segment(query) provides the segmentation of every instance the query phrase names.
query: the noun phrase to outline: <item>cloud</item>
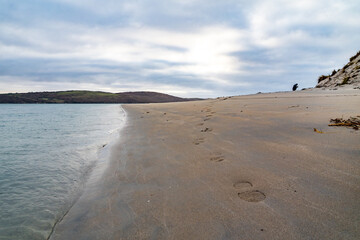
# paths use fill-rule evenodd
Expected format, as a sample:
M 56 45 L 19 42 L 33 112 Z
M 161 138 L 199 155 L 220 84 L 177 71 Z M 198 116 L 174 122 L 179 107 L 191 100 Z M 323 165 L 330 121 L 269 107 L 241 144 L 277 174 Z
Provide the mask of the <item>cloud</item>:
M 224 26 L 211 26 L 186 32 L 180 32 L 151 28 L 134 29 L 134 28 L 91 29 L 81 26 L 67 26 L 62 23 L 51 23 L 51 29 L 22 29 L 18 26 L 0 25 L 1 31 L 9 40 L 0 43 L 0 51 L 4 52 L 0 59 L 34 58 L 60 60 L 72 59 L 73 71 L 79 63 L 74 62 L 73 58 L 79 61 L 99 61 L 110 62 L 120 68 L 124 66 L 137 66 L 139 69 L 131 69 L 142 77 L 153 74 L 179 76 L 179 75 L 192 76 L 226 84 L 226 80 L 216 76 L 224 74 L 238 74 L 240 65 L 237 59 L 229 54 L 242 49 L 240 42 L 242 35 L 241 31 Z M 156 68 L 143 67 L 150 63 L 158 63 Z M 61 36 L 51 33 L 60 32 Z M 16 38 L 19 44 L 14 44 Z M 85 71 L 78 66 L 79 71 Z M 66 28 L 67 32 L 61 31 Z
M 62 87 L 76 88 L 107 89 L 112 91 L 125 90 L 152 90 L 191 96 L 197 94 L 204 96 L 228 95 L 261 91 L 287 90 L 296 81 L 302 87 L 314 86 L 318 75 L 325 74 L 335 68 L 341 67 L 358 49 L 360 25 L 360 8 L 356 1 L 325 0 L 313 1 L 307 0 L 294 2 L 282 0 L 262 1 L 229 0 L 225 1 L 205 0 L 182 1 L 178 0 L 160 1 L 119 1 L 111 0 L 100 3 L 94 0 L 81 0 L 77 1 L 63 0 L 15 2 L 4 0 L 4 6 L 0 12 L 1 19 L 0 26 L 0 83 L 3 91 L 12 91 L 16 89 L 50 88 Z
M 332 37 L 336 37 L 338 31 L 359 29 L 360 15 L 351 7 L 359 8 L 354 1 L 345 2 L 341 1 L 312 1 L 308 0 L 293 2 L 282 0 L 276 1 L 263 1 L 255 6 L 253 10 L 248 15 L 250 25 L 249 29 L 255 44 L 256 45 L 271 48 L 278 47 L 289 46 L 301 43 L 305 43 L 309 44 L 311 40 L 316 41 L 310 43 L 319 46 L 324 44 L 329 47 L 340 44 Z M 332 41 L 324 41 L 326 40 L 334 40 Z

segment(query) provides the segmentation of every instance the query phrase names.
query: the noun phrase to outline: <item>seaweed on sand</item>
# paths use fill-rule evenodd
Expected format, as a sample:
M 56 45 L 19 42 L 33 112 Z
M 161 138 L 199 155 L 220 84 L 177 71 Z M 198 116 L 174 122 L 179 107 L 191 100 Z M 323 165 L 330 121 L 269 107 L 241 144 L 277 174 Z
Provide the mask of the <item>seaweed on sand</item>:
M 360 116 L 356 116 L 358 117 L 351 117 L 347 119 L 340 118 L 330 119 L 330 123 L 331 122 L 328 126 L 341 126 L 350 127 L 356 130 L 358 130 L 360 125 Z

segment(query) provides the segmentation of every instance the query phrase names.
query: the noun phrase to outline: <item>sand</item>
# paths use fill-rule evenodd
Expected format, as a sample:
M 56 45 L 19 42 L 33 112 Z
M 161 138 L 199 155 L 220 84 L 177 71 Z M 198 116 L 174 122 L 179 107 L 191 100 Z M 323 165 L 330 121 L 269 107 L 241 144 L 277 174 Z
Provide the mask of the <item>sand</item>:
M 360 91 L 351 89 L 334 91 L 314 89 L 305 91 L 251 95 L 192 102 L 179 103 L 123 105 L 128 115 L 128 123 L 121 133 L 121 140 L 111 149 L 111 158 L 107 169 L 89 182 L 84 193 L 56 228 L 51 239 L 247 239 L 360 239 L 360 132 L 349 128 L 328 126 L 330 118 L 355 116 L 360 115 Z

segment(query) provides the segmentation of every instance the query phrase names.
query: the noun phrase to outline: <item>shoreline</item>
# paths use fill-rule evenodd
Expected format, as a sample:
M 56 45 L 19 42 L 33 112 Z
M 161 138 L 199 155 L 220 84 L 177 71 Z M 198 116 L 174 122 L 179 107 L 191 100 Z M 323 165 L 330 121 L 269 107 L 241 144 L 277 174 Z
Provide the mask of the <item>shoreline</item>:
M 128 114 L 128 123 L 122 130 L 122 137 L 111 150 L 109 166 L 99 180 L 85 192 L 57 227 L 51 239 L 145 239 L 239 239 L 302 239 L 306 238 L 329 239 L 357 239 L 360 235 L 357 213 L 360 207 L 357 200 L 360 196 L 359 183 L 360 167 L 357 162 L 358 154 L 359 132 L 344 128 L 327 127 L 330 118 L 360 115 L 357 108 L 360 98 L 359 91 L 353 90 L 324 91 L 318 90 L 297 92 L 268 93 L 181 103 L 172 103 L 137 105 L 122 105 Z M 314 133 L 313 128 L 321 129 L 325 134 Z
M 63 213 L 63 215 L 58 218 L 52 227 L 50 234 L 48 235 L 46 239 L 52 239 L 52 236 L 58 224 L 60 224 L 66 216 L 82 197 L 87 190 L 95 186 L 110 164 L 111 149 L 116 146 L 118 142 L 122 138 L 121 134 L 122 130 L 126 127 L 127 121 L 127 112 L 123 109 L 122 105 L 117 104 L 121 108 L 121 113 L 119 116 L 124 119 L 121 124 L 111 131 L 109 133 L 111 136 L 108 141 L 108 142 L 99 147 L 96 154 L 97 158 L 96 162 L 91 165 L 95 165 L 89 168 L 88 173 L 83 181 L 80 191 L 75 194 L 77 195 L 71 197 L 72 201 L 68 206 Z

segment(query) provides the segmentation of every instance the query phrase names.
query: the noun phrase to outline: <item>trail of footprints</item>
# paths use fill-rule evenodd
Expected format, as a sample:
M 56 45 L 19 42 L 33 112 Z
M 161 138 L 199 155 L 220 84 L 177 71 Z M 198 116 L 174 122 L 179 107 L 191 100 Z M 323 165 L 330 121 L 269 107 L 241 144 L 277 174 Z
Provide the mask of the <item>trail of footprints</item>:
M 214 111 L 212 111 L 211 106 L 208 106 L 201 110 L 201 112 L 203 112 L 206 114 L 204 119 L 203 117 L 203 121 L 205 121 L 196 125 L 198 126 L 203 126 L 206 121 L 210 120 L 214 113 L 217 113 Z M 214 152 L 216 153 L 212 153 L 209 160 L 213 162 L 221 162 L 225 160 L 224 156 L 219 152 Z M 194 144 L 197 145 L 198 145 L 204 142 L 206 138 L 202 137 L 200 138 L 195 139 Z M 212 128 L 206 127 L 202 129 L 199 131 L 202 133 L 212 132 L 213 130 Z
M 208 106 L 201 110 L 201 112 L 206 112 L 205 118 L 204 116 L 203 121 L 205 121 L 198 124 L 196 125 L 199 126 L 204 126 L 204 123 L 205 122 L 211 119 L 211 118 L 215 112 L 212 111 L 211 106 Z M 196 138 L 193 142 L 193 144 L 198 145 L 205 142 L 205 137 L 198 137 L 200 138 Z M 210 132 L 214 129 L 207 127 L 204 128 L 199 131 L 202 133 Z
M 233 183 L 233 187 L 237 190 L 237 194 L 240 199 L 244 201 L 256 203 L 265 200 L 266 196 L 264 193 L 259 190 L 255 189 L 252 183 L 248 181 L 244 181 L 243 180 Z M 203 126 L 206 121 L 210 120 L 213 115 L 216 112 L 212 111 L 211 106 L 208 106 L 200 111 L 206 114 L 203 120 L 205 122 L 197 124 L 199 126 Z M 221 162 L 225 160 L 224 155 L 220 152 L 213 152 L 210 157 L 210 161 L 215 162 Z M 205 138 L 204 137 L 200 137 L 200 138 L 195 139 L 194 144 L 198 145 L 205 142 Z M 207 127 L 204 128 L 200 130 L 203 133 L 211 132 L 214 129 Z M 263 231 L 263 229 L 260 230 Z

